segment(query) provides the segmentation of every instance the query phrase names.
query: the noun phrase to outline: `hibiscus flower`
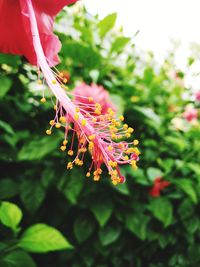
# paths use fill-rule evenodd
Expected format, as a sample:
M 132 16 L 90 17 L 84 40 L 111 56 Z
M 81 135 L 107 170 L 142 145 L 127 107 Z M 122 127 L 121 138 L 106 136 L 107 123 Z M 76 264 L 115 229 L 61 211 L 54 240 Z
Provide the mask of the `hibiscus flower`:
M 126 124 L 122 124 L 123 116 L 119 118 L 115 118 L 115 113 L 112 108 L 108 109 L 106 113 L 102 113 L 103 108 L 101 104 L 92 102 L 92 97 L 82 97 L 88 100 L 95 109 L 93 114 L 82 108 L 82 101 L 75 99 L 74 93 L 66 92 L 62 73 L 57 74 L 50 68 L 59 62 L 57 54 L 61 46 L 59 40 L 53 33 L 53 24 L 55 16 L 65 5 L 76 2 L 76 0 L 0 0 L 0 52 L 14 54 L 22 55 L 26 57 L 30 63 L 38 67 L 38 72 L 39 78 L 43 73 L 43 79 L 47 84 L 57 100 L 54 107 L 56 113 L 54 119 L 50 121 L 50 127 L 46 132 L 49 136 L 52 132 L 52 129 L 63 127 L 65 131 L 65 136 L 61 148 L 62 151 L 68 150 L 68 156 L 74 158 L 67 163 L 67 169 L 72 169 L 74 165 L 82 166 L 84 161 L 84 156 L 87 150 L 91 153 L 91 164 L 86 175 L 88 178 L 92 173 L 94 181 L 99 181 L 102 172 L 101 165 L 105 163 L 114 185 L 125 181 L 120 171 L 119 165 L 129 163 L 136 169 L 136 162 L 139 158 L 139 151 L 135 145 L 139 142 L 127 142 L 119 140 L 124 137 L 129 138 L 134 130 Z M 67 139 L 69 131 L 72 131 L 72 140 L 70 144 Z M 77 135 L 78 142 L 78 146 L 74 147 L 74 139 Z M 47 100 L 43 97 L 40 101 L 43 103 Z

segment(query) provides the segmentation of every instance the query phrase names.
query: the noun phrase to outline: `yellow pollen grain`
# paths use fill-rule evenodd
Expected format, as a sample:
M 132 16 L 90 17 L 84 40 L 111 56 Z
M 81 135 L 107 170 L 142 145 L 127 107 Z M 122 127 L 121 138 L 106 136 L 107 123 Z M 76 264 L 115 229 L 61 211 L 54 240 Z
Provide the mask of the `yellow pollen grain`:
M 124 121 L 124 116 L 122 115 L 119 117 L 120 121 Z
M 64 78 L 63 81 L 63 83 L 67 83 L 68 82 L 67 78 Z
M 93 97 L 88 97 L 88 101 L 91 102 L 93 101 Z
M 79 118 L 79 114 L 75 113 L 74 118 L 76 120 L 80 119 Z
M 49 135 L 51 135 L 52 131 L 51 133 L 51 130 L 46 130 L 46 134 Z
M 108 151 L 112 151 L 113 149 L 113 148 L 110 144 L 108 147 Z
M 52 120 L 48 123 L 52 126 L 56 123 L 54 122 L 56 121 Z
M 57 81 L 56 80 L 52 80 L 52 84 L 57 84 Z
M 63 143 L 64 146 L 66 146 L 68 142 L 68 140 L 64 140 Z
M 87 172 L 86 177 L 90 177 L 91 175 L 91 173 L 89 172 Z
M 69 156 L 73 156 L 74 153 L 73 150 L 68 150 L 68 154 Z
M 57 106 L 55 104 L 54 106 L 54 110 L 57 110 Z
M 39 79 L 37 82 L 38 85 L 42 85 L 42 80 Z
M 47 102 L 46 101 L 46 98 L 42 97 L 44 98 L 41 98 L 40 102 L 43 103 Z
M 82 119 L 81 124 L 83 125 L 81 126 L 86 126 L 87 122 L 86 119 Z
M 62 123 L 66 123 L 66 118 L 63 116 L 62 115 L 59 119 L 60 122 Z
M 80 112 L 80 111 L 79 107 L 76 107 L 75 110 L 76 112 Z
M 70 161 L 67 165 L 67 169 L 72 169 L 73 167 L 73 163 L 71 162 Z
M 94 140 L 96 136 L 95 135 L 91 135 L 88 137 L 90 141 L 93 141 Z
M 56 123 L 55 126 L 56 128 L 60 128 L 61 126 L 61 124 L 60 123 Z
M 136 147 L 139 143 L 139 142 L 136 138 L 133 142 L 133 143 Z
M 65 147 L 64 145 L 60 147 L 60 150 L 64 152 L 66 149 L 66 145 Z

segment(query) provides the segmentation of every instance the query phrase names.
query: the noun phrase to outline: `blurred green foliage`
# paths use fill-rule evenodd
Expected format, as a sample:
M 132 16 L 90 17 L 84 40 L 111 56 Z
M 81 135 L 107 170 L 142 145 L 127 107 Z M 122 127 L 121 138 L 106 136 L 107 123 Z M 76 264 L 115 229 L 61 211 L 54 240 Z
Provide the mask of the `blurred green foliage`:
M 147 267 L 197 267 L 200 263 L 200 222 L 199 213 L 200 191 L 200 126 L 191 127 L 186 131 L 178 131 L 172 127 L 172 119 L 181 114 L 189 100 L 183 100 L 182 95 L 186 90 L 182 84 L 183 73 L 177 78 L 170 77 L 170 72 L 178 73 L 175 68 L 172 54 L 167 57 L 163 64 L 158 66 L 151 54 L 139 55 L 134 45 L 134 39 L 124 37 L 121 31 L 113 30 L 117 14 L 112 14 L 101 21 L 81 10 L 76 13 L 69 9 L 60 14 L 57 21 L 57 33 L 62 41 L 61 62 L 59 69 L 70 73 L 69 89 L 73 89 L 77 81 L 95 82 L 104 86 L 110 93 L 114 102 L 125 115 L 127 123 L 135 129 L 135 137 L 141 141 L 140 148 L 142 152 L 138 171 L 133 171 L 128 165 L 121 169 L 127 179 L 127 183 L 114 187 L 106 174 L 98 184 L 85 177 L 89 163 L 87 159 L 82 169 L 66 170 L 67 155 L 59 151 L 59 145 L 62 140 L 62 133 L 58 132 L 49 137 L 44 134 L 53 113 L 50 101 L 40 106 L 41 91 L 36 90 L 37 71 L 28 65 L 23 58 L 5 55 L 0 55 L 0 152 L 1 163 L 0 196 L 1 201 L 0 212 L 0 267 L 62 267 L 66 266 L 75 267 Z M 169 181 L 171 185 L 163 190 L 160 197 L 154 198 L 149 195 L 149 191 L 158 175 Z M 38 255 L 45 252 L 50 252 L 46 255 Z M 188 67 L 194 62 L 189 60 Z M 50 251 L 65 249 L 59 252 Z

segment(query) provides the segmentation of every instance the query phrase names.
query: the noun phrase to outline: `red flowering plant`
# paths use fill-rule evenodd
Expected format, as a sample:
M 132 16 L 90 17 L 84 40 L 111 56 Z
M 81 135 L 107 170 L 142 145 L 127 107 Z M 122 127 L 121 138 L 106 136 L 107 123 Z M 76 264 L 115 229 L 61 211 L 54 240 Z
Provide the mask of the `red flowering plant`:
M 91 94 L 84 96 L 80 90 L 78 95 L 71 92 L 66 92 L 66 88 L 64 84 L 67 82 L 64 74 L 51 69 L 50 67 L 56 65 L 59 61 L 57 54 L 61 47 L 59 40 L 53 33 L 53 24 L 55 16 L 64 6 L 76 2 L 75 0 L 42 1 L 34 0 L 24 0 L 14 1 L 10 0 L 1 2 L 0 9 L 0 34 L 1 38 L 0 43 L 0 52 L 21 55 L 25 56 L 31 64 L 36 65 L 38 70 L 38 84 L 46 83 L 55 97 L 56 101 L 52 100 L 54 104 L 55 115 L 54 119 L 50 121 L 50 128 L 46 130 L 46 135 L 51 135 L 53 127 L 58 128 L 64 127 L 65 132 L 64 139 L 61 148 L 62 152 L 67 149 L 69 131 L 73 132 L 72 142 L 68 150 L 68 156 L 74 156 L 72 160 L 68 162 L 67 169 L 72 169 L 74 165 L 82 166 L 86 151 L 89 150 L 92 160 L 86 175 L 89 177 L 93 172 L 93 180 L 99 181 L 102 171 L 101 167 L 103 163 L 106 165 L 113 184 L 121 183 L 125 180 L 120 171 L 119 165 L 124 164 L 131 164 L 133 168 L 136 168 L 136 163 L 139 158 L 140 151 L 135 147 L 136 142 L 131 141 L 127 142 L 122 139 L 127 138 L 130 140 L 133 129 L 126 124 L 123 124 L 124 116 L 117 118 L 114 111 L 111 107 L 105 105 L 104 101 L 108 96 L 102 88 L 93 86 Z M 78 142 L 78 146 L 77 151 L 74 151 L 73 142 L 76 135 Z M 99 102 L 93 100 L 92 92 L 97 95 Z M 11 20 L 7 15 L 9 11 L 14 15 Z M 42 104 L 46 102 L 44 95 L 41 100 Z

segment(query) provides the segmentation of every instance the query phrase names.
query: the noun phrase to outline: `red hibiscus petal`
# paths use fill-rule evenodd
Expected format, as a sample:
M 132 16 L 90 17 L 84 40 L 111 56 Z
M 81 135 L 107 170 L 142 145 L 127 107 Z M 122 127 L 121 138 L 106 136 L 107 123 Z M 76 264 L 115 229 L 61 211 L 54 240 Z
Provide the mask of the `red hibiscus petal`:
M 34 53 L 32 43 L 29 42 L 29 39 L 24 28 L 23 21 L 21 14 L 21 9 L 19 1 L 13 0 L 8 0 L 4 1 L 1 1 L 0 4 L 0 52 L 5 53 L 21 55 L 23 55 L 27 58 L 27 52 L 31 50 L 33 54 Z
M 51 16 L 54 16 L 61 11 L 64 6 L 75 3 L 78 0 L 34 0 L 34 3 L 38 10 L 40 10 L 45 13 Z
M 34 50 L 29 17 L 26 1 L 22 0 L 7 0 L 0 2 L 0 52 L 5 53 L 21 55 L 25 56 L 30 63 L 37 66 L 37 58 Z M 36 17 L 42 46 L 46 57 L 47 57 L 48 61 L 51 66 L 55 65 L 59 63 L 59 59 L 57 54 L 60 50 L 61 46 L 59 39 L 53 33 L 53 29 L 54 17 L 65 5 L 70 4 L 76 2 L 75 0 L 43 0 L 44 1 L 37 0 L 33 0 L 34 9 Z

